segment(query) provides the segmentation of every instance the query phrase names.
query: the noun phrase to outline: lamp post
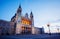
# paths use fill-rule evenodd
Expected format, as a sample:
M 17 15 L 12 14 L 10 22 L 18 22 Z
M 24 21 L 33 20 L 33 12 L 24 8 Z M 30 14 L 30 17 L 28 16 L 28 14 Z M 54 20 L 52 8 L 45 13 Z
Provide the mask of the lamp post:
M 49 35 L 51 35 L 50 30 L 50 24 L 47 24 L 47 26 L 49 30 Z
M 60 34 L 59 30 L 60 26 L 57 26 L 57 30 L 58 32 L 56 33 Z
M 58 32 L 59 34 L 59 28 L 57 28 Z

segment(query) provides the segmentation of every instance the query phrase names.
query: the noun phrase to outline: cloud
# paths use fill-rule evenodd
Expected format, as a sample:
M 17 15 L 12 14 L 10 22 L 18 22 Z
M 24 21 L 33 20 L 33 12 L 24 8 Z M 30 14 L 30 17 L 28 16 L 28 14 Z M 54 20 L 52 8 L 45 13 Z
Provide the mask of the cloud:
M 56 19 L 58 20 L 50 21 L 50 23 L 56 23 L 60 22 L 60 19 Z

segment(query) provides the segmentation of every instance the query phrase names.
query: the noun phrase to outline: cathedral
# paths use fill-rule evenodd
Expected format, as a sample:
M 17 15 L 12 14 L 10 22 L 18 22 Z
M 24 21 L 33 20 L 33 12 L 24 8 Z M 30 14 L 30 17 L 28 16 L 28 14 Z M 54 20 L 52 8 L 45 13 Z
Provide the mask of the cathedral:
M 34 26 L 34 17 L 32 11 L 31 12 L 29 16 L 28 17 L 28 13 L 26 13 L 24 17 L 22 14 L 23 14 L 22 11 L 21 5 L 19 5 L 19 6 L 16 13 L 15 14 L 11 19 L 10 21 L 2 20 L 0 20 L 0 35 L 7 35 L 5 34 L 9 35 L 7 34 L 11 35 L 24 34 L 39 34 L 43 32 L 43 28 L 38 28 Z
M 31 17 L 28 17 L 28 13 L 25 14 L 25 16 L 22 16 L 23 12 L 22 14 L 22 9 L 20 4 L 19 6 L 16 13 L 15 14 L 11 19 L 11 23 L 12 21 L 15 25 L 15 34 L 32 34 L 33 32 L 32 31 L 32 27 L 34 27 L 34 23 L 33 14 L 31 11 L 30 16 Z

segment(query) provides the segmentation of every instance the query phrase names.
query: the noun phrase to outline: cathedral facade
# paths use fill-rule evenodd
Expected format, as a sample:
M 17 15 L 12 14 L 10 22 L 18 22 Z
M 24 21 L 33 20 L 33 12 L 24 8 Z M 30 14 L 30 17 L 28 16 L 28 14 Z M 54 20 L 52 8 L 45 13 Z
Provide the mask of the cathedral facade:
M 22 9 L 20 5 L 19 8 L 18 8 L 16 13 L 15 14 L 11 19 L 11 22 L 13 22 L 15 26 L 14 25 L 15 30 L 15 34 L 33 34 L 32 26 L 33 27 L 34 27 L 34 23 L 33 14 L 31 11 L 30 16 L 31 17 L 28 17 L 28 13 L 25 14 L 25 16 L 22 16 L 23 12 L 22 14 Z
M 2 20 L 0 20 L 0 35 L 11 35 L 24 34 L 39 34 L 43 31 L 42 28 L 38 28 L 34 26 L 34 17 L 32 11 L 31 12 L 29 17 L 27 12 L 24 17 L 22 14 L 24 13 L 22 13 L 22 9 L 21 6 L 19 6 L 16 13 L 15 14 L 11 19 L 10 21 Z

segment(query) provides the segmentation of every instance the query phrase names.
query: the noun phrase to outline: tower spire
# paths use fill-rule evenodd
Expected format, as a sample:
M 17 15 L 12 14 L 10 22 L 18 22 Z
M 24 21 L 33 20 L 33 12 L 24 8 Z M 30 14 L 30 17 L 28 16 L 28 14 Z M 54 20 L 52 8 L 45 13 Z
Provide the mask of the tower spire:
M 21 5 L 19 5 L 19 7 L 17 11 L 17 13 L 21 13 L 22 11 Z
M 33 14 L 31 10 L 30 17 L 31 18 L 33 18 Z
M 30 18 L 32 22 L 32 24 L 30 25 L 34 26 L 34 22 L 32 10 L 30 14 Z
M 20 3 L 19 8 L 21 8 L 21 4 Z
M 28 13 L 27 14 L 26 12 L 25 17 L 28 18 Z

